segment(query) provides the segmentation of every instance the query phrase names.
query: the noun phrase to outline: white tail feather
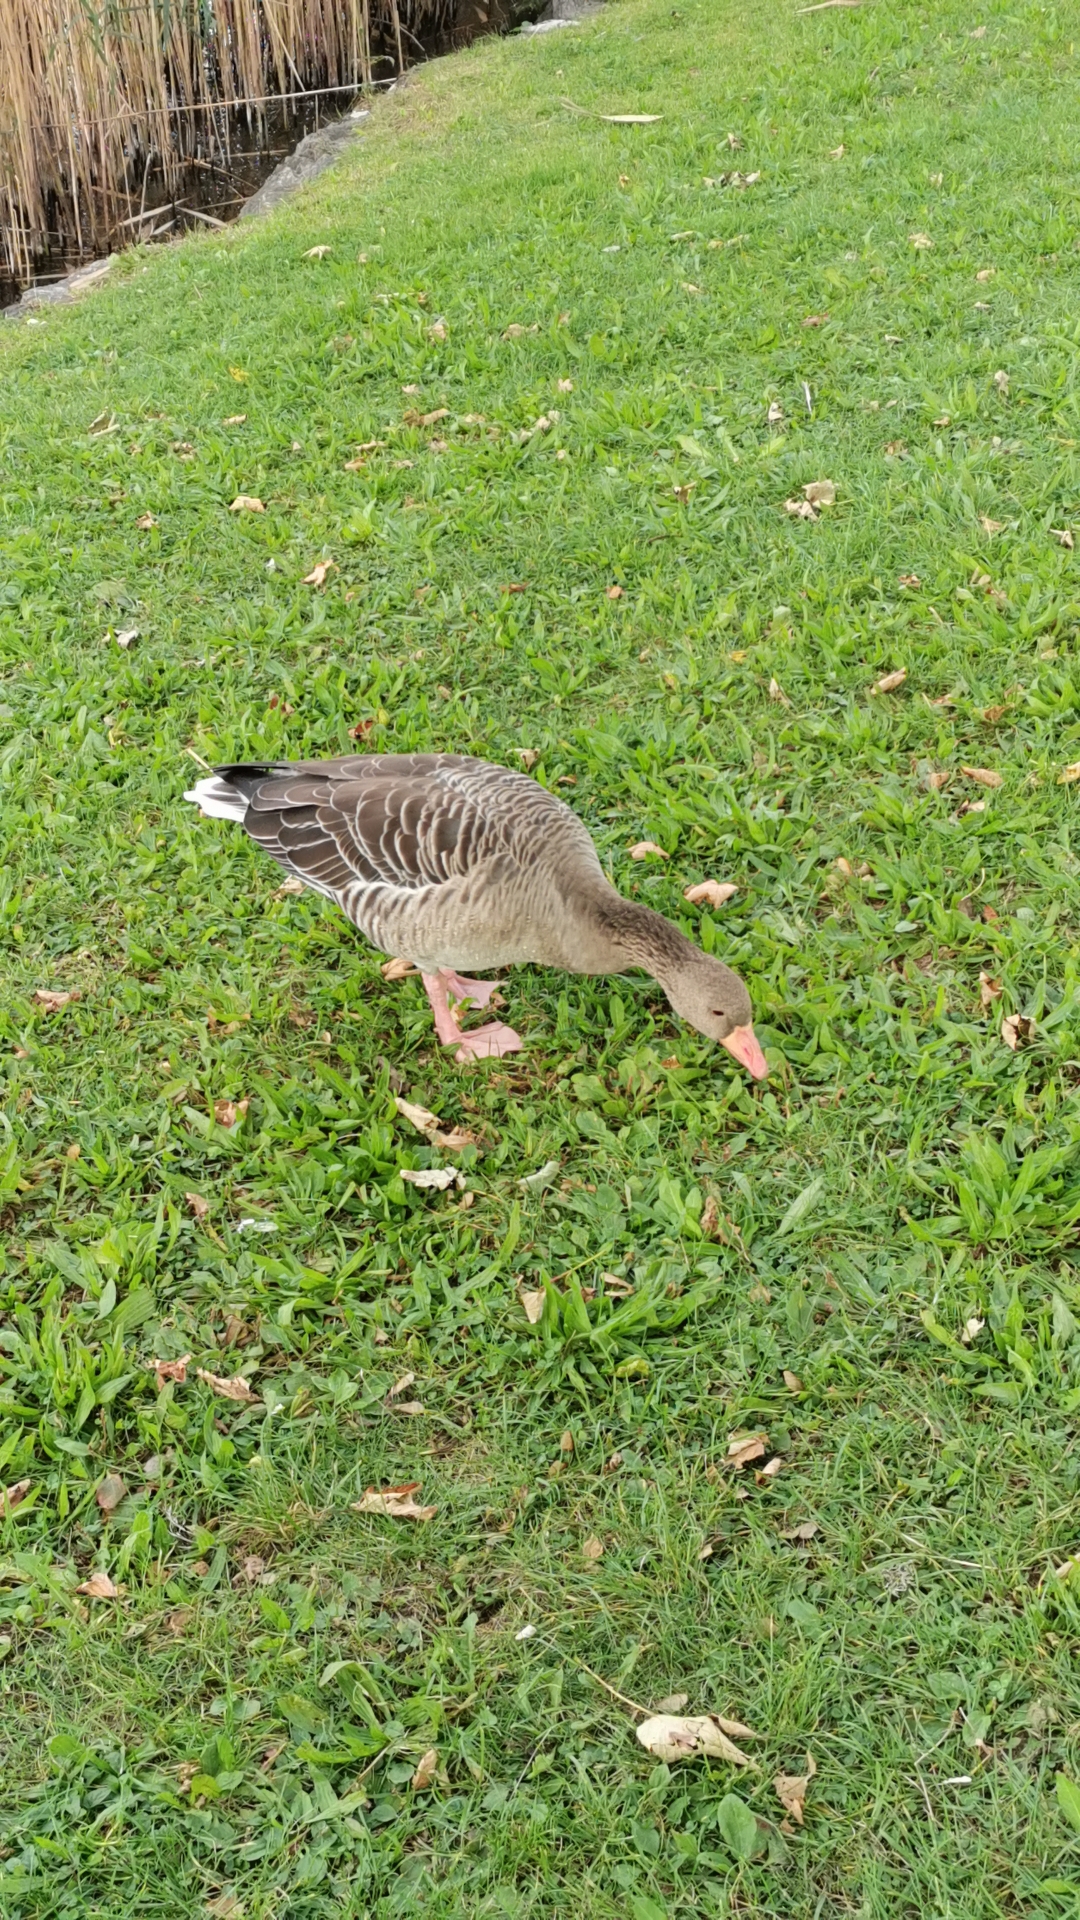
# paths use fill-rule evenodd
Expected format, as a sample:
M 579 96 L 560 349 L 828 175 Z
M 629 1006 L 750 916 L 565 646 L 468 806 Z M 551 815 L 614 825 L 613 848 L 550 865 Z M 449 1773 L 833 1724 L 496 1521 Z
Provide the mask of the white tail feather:
M 243 823 L 248 804 L 244 796 L 217 775 L 198 782 L 194 788 L 184 793 L 184 799 L 199 806 L 204 816 Z

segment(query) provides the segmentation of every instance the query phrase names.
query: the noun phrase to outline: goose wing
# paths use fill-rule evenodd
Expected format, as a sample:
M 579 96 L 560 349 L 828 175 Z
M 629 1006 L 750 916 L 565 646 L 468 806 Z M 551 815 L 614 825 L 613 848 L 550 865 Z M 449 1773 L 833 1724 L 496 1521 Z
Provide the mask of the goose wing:
M 511 851 L 514 811 L 539 795 L 553 799 L 522 774 L 456 755 L 372 755 L 309 763 L 236 765 L 216 769 L 217 778 L 246 801 L 243 823 L 248 834 L 280 864 L 311 887 L 349 907 L 358 887 L 419 891 L 458 878 Z

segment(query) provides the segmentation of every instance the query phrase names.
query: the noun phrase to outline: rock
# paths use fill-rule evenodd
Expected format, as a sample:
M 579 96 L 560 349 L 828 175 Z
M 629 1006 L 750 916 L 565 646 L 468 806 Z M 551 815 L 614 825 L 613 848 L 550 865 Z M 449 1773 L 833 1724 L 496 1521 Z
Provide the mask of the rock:
M 253 196 L 245 203 L 238 216 L 241 220 L 266 214 L 307 183 L 316 178 L 334 163 L 356 135 L 359 123 L 368 117 L 369 110 L 364 109 L 321 127 L 301 140 L 293 153 L 276 168 Z
M 112 254 L 106 258 L 91 262 L 77 269 L 59 281 L 29 287 L 18 301 L 0 311 L 0 319 L 12 319 L 23 318 L 37 307 L 69 303 L 104 280 L 116 262 L 118 255 Z

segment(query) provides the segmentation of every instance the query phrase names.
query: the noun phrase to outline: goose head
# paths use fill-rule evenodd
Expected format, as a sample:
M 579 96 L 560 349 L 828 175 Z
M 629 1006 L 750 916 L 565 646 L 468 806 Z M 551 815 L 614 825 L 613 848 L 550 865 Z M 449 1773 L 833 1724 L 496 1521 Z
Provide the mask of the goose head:
M 738 974 L 714 957 L 694 949 L 682 959 L 677 971 L 662 981 L 671 1006 L 680 1017 L 704 1036 L 722 1045 L 757 1079 L 766 1077 L 768 1069 L 763 1051 L 753 1031 L 751 1001 L 747 987 Z

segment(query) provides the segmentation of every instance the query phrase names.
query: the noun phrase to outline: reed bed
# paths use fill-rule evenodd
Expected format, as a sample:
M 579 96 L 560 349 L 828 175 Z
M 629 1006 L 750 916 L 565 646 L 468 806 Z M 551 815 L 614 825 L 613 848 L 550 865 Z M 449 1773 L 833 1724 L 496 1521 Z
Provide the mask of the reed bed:
M 400 69 L 410 39 L 441 29 L 452 0 L 401 0 L 356 0 L 0 0 L 0 268 L 22 279 L 60 231 L 79 255 L 99 249 L 122 231 L 138 232 L 150 177 L 174 190 L 182 169 L 196 156 L 226 161 L 237 126 L 257 126 L 267 105 L 325 88 L 356 89 L 370 85 L 382 48 Z

